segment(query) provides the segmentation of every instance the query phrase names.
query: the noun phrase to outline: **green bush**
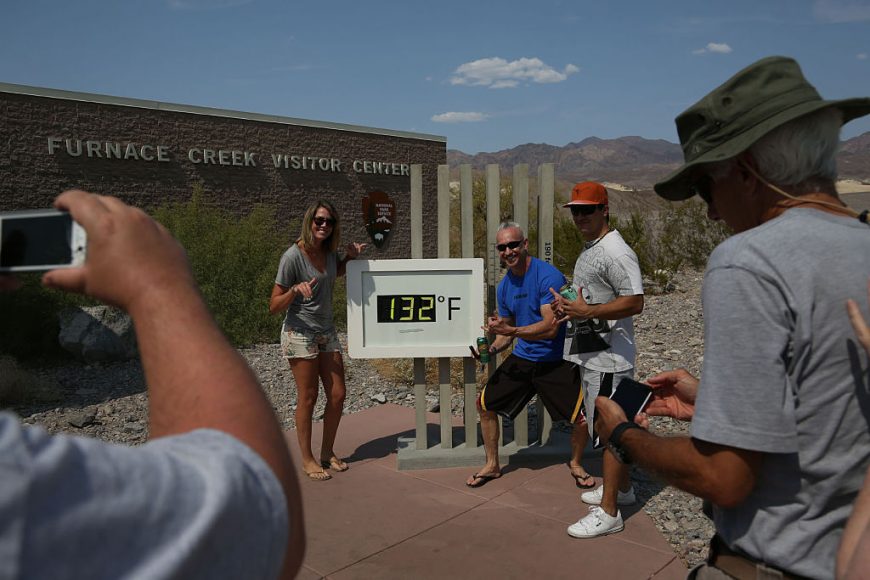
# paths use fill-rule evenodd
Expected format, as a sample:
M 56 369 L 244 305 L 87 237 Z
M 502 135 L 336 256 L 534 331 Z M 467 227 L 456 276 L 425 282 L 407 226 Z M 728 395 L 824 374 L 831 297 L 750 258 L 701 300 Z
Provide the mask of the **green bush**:
M 18 275 L 23 285 L 18 290 L 11 292 L 0 292 L 0 320 L 2 320 L 2 332 L 0 332 L 0 353 L 5 353 L 17 359 L 30 359 L 38 357 L 54 357 L 64 355 L 57 339 L 59 331 L 58 313 L 65 308 L 95 303 L 81 296 L 44 288 L 40 282 L 41 274 L 28 273 Z
M 279 318 L 268 313 L 268 304 L 280 257 L 285 250 L 291 237 L 286 229 L 277 230 L 273 209 L 262 206 L 255 207 L 248 215 L 240 218 L 227 211 L 204 203 L 200 188 L 195 188 L 192 198 L 188 202 L 168 204 L 157 209 L 153 216 L 171 231 L 186 249 L 195 279 L 209 308 L 223 331 L 234 345 L 243 346 L 264 341 L 275 342 L 278 336 Z M 293 232 L 296 228 L 292 225 L 288 231 Z

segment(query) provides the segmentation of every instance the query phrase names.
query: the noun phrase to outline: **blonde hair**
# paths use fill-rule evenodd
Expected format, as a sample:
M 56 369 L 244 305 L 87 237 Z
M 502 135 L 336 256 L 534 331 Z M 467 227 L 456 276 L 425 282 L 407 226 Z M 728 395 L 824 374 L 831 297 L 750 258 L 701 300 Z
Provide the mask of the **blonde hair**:
M 340 244 L 340 222 L 338 213 L 334 206 L 329 202 L 324 200 L 318 200 L 307 209 L 303 217 L 300 236 L 297 241 L 301 240 L 305 249 L 311 250 L 315 248 L 312 232 L 312 224 L 317 210 L 322 207 L 327 210 L 334 221 L 331 234 L 325 241 L 325 249 L 329 252 L 335 252 L 338 248 Z

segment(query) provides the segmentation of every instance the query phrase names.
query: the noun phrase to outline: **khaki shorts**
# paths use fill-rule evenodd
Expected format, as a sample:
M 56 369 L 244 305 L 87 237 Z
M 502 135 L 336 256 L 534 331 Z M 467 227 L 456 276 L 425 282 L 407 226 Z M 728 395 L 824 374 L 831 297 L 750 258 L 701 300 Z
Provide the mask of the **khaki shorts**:
M 336 331 L 332 330 L 325 333 L 312 332 L 307 330 L 290 328 L 281 332 L 281 350 L 284 357 L 288 359 L 300 358 L 305 359 L 316 359 L 320 353 L 335 352 L 341 353 L 341 346 Z

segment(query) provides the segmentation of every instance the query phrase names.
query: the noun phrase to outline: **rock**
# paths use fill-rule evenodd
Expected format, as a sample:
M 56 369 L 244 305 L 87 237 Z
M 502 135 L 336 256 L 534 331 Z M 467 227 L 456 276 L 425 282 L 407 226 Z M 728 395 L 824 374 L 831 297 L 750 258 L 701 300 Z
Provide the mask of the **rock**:
M 432 403 L 427 410 L 427 411 L 432 413 L 439 412 L 440 412 L 440 403 L 436 401 L 436 402 Z
M 96 412 L 92 409 L 86 409 L 71 416 L 68 422 L 72 426 L 80 429 L 93 424 L 96 418 Z
M 90 362 L 113 360 L 127 360 L 138 356 L 134 329 L 130 317 L 122 311 L 108 306 L 88 307 L 66 309 L 59 314 L 60 330 L 58 339 L 61 347 L 81 359 Z
M 386 403 L 386 397 L 384 393 L 378 393 L 371 396 L 371 400 L 375 401 L 380 404 L 382 404 Z

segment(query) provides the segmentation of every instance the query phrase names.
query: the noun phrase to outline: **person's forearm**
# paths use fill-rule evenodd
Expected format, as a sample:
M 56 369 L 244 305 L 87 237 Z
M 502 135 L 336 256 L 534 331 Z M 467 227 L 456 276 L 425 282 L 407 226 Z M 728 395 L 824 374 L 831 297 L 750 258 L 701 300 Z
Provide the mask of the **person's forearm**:
M 492 342 L 489 347 L 489 351 L 491 355 L 497 354 L 507 349 L 513 341 L 511 337 L 500 335 L 496 335 L 496 337 Z
M 655 473 L 668 484 L 710 501 L 722 507 L 731 507 L 742 502 L 754 486 L 756 478 L 750 465 L 724 448 L 687 437 L 658 437 L 638 428 L 625 431 L 620 442 L 633 462 L 643 468 Z M 750 455 L 757 460 L 757 454 Z
M 270 314 L 277 314 L 286 311 L 296 298 L 298 294 L 294 287 L 290 287 L 285 293 L 274 295 L 270 298 L 269 307 Z
M 588 305 L 588 312 L 586 318 L 602 320 L 618 320 L 639 314 L 643 309 L 643 294 L 636 296 L 625 296 L 619 297 L 610 302 L 602 304 Z
M 845 572 L 851 569 L 849 565 L 856 552 L 856 548 L 864 535 L 870 536 L 870 468 L 865 475 L 863 487 L 853 505 L 852 512 L 843 533 L 839 550 L 838 550 L 836 567 L 838 578 L 848 577 Z
M 519 327 L 513 327 L 512 337 L 519 338 L 526 340 L 540 340 L 553 338 L 558 334 L 559 327 L 553 324 L 551 319 L 549 320 L 545 319 L 531 325 Z
M 281 482 L 287 500 L 291 534 L 287 554 L 285 573 L 293 576 L 305 545 L 299 488 L 284 438 L 274 413 L 254 374 L 240 355 L 227 341 L 216 325 L 197 291 L 188 285 L 154 291 L 131 307 L 130 313 L 133 318 L 149 395 L 150 436 L 154 438 L 182 433 L 199 428 L 209 428 L 223 431 L 242 441 L 265 460 Z

